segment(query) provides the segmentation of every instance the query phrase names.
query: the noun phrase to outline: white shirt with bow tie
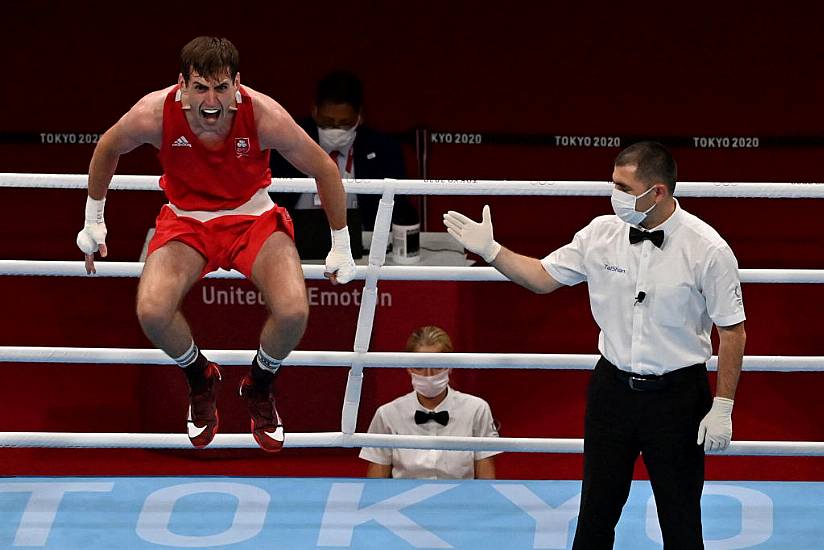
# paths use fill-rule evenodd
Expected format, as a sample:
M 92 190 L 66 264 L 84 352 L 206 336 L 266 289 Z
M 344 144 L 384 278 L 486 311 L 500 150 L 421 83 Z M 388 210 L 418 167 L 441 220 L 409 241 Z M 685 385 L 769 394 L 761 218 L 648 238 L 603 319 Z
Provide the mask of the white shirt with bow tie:
M 421 424 L 415 423 L 415 410 L 426 410 L 418 401 L 416 392 L 411 392 L 379 407 L 376 412 L 369 427 L 368 433 L 409 435 L 499 437 L 488 403 L 481 398 L 454 390 L 450 387 L 445 399 L 435 408 L 433 412 L 448 411 L 449 417 L 447 425 L 443 426 L 434 420 Z M 474 479 L 474 462 L 500 453 L 493 451 L 456 451 L 376 448 L 362 448 L 359 457 L 375 464 L 392 465 L 392 478 L 431 479 Z
M 556 250 L 541 260 L 542 265 L 555 280 L 568 286 L 587 281 L 592 314 L 600 329 L 598 349 L 606 359 L 622 370 L 635 373 L 659 375 L 688 366 L 706 362 L 712 354 L 711 334 L 712 324 L 723 327 L 734 325 L 745 320 L 737 260 L 729 246 L 711 226 L 681 208 L 676 200 L 676 209 L 668 219 L 653 230 L 664 230 L 664 240 L 660 249 L 648 239 L 632 245 L 629 240 L 630 225 L 613 215 L 599 216 L 575 235 L 572 242 Z

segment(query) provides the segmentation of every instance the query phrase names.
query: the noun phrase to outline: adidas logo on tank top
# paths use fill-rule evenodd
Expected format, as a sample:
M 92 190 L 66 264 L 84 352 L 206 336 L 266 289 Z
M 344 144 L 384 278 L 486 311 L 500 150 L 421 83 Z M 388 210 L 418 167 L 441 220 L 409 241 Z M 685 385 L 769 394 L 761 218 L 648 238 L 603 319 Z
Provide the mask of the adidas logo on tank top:
M 188 141 L 185 136 L 181 136 L 176 140 L 172 143 L 172 147 L 192 147 L 192 146 Z

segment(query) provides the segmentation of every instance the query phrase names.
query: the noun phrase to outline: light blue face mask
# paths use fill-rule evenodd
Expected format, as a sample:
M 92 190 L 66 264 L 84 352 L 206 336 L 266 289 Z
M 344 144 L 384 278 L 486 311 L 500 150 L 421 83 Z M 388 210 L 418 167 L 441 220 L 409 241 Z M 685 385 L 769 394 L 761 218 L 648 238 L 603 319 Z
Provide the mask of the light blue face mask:
M 645 211 L 637 211 L 636 206 L 637 200 L 652 191 L 654 187 L 637 196 L 615 189 L 612 190 L 611 203 L 615 214 L 623 221 L 632 225 L 638 225 L 644 221 L 649 213 L 657 205 L 655 204 Z
M 441 394 L 447 387 L 449 380 L 449 369 L 445 369 L 431 376 L 423 376 L 410 372 L 413 389 L 418 393 L 428 398 L 434 398 Z
M 328 152 L 335 151 L 344 151 L 350 147 L 355 140 L 357 129 L 357 124 L 349 128 L 345 129 L 341 128 L 319 128 L 319 143 L 322 148 Z

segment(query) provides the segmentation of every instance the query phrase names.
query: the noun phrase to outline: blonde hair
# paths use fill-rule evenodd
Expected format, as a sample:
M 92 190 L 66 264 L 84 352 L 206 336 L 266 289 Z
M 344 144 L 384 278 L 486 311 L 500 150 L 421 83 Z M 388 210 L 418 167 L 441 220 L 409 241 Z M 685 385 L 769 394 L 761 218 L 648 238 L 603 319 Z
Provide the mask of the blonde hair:
M 410 352 L 416 351 L 419 347 L 426 346 L 439 346 L 443 352 L 453 352 L 453 347 L 452 342 L 448 334 L 442 328 L 435 326 L 424 326 L 418 328 L 412 332 L 407 341 L 405 351 Z

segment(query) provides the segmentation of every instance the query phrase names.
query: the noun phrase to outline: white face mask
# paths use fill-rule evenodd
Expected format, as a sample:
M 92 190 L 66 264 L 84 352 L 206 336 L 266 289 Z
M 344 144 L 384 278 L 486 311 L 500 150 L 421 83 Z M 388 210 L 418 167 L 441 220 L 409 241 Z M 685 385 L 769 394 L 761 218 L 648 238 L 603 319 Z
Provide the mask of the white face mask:
M 413 390 L 427 398 L 434 398 L 441 394 L 447 387 L 449 379 L 449 368 L 430 376 L 423 376 L 410 372 Z
M 328 129 L 322 128 L 318 128 L 319 136 L 319 145 L 328 153 L 334 151 L 344 151 L 350 147 L 356 138 L 357 124 L 351 128 L 347 129 L 333 128 Z
M 649 213 L 657 204 L 653 204 L 647 211 L 637 211 L 636 206 L 637 200 L 652 191 L 655 187 L 652 187 L 640 195 L 636 196 L 613 188 L 611 199 L 611 204 L 616 215 L 625 222 L 632 225 L 637 225 L 644 221 Z

